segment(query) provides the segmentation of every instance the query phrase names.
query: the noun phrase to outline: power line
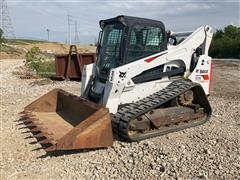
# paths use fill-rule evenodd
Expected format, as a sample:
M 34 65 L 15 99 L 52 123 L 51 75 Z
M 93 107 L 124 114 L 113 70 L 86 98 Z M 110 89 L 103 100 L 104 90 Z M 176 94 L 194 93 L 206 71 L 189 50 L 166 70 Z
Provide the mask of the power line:
M 0 18 L 1 22 L 0 23 L 0 28 L 2 29 L 4 34 L 3 34 L 5 38 L 15 38 L 15 35 L 11 20 L 6 0 L 1 0 L 0 5 Z
M 50 29 L 46 29 L 47 33 L 47 36 L 49 42 L 49 37 Z
M 72 17 L 68 12 L 67 16 L 68 28 L 68 44 L 72 44 L 71 39 L 71 29 L 72 21 Z
M 75 43 L 76 45 L 79 44 L 79 33 L 78 28 L 77 21 L 75 21 Z

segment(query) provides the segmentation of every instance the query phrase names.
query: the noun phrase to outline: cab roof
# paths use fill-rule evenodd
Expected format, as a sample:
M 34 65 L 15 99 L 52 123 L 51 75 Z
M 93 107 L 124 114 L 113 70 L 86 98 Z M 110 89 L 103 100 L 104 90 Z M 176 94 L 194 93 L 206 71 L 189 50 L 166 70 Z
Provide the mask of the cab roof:
M 126 26 L 131 27 L 136 24 L 141 24 L 149 26 L 159 27 L 163 27 L 164 29 L 164 24 L 160 21 L 154 20 L 143 18 L 136 17 L 130 16 L 121 15 L 113 18 L 112 18 L 104 20 L 100 20 L 99 24 L 100 24 L 101 29 L 102 29 L 108 24 L 119 22 Z

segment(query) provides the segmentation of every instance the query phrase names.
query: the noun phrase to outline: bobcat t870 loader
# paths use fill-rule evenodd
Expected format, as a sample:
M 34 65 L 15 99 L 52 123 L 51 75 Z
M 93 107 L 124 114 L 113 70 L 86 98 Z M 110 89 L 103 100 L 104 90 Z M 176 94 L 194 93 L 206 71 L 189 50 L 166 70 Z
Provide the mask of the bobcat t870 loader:
M 211 57 L 207 56 L 212 37 L 213 31 L 210 26 L 201 26 L 193 32 L 185 32 L 177 33 L 166 31 L 163 23 L 159 21 L 127 16 L 120 16 L 100 21 L 100 26 L 102 30 L 99 35 L 99 40 L 97 50 L 97 63 L 84 66 L 82 77 L 80 97 L 73 95 L 60 89 L 55 89 L 44 95 L 26 107 L 22 113 L 24 122 L 46 151 L 99 148 L 113 145 L 113 137 L 127 141 L 137 141 L 199 125 L 207 121 L 211 114 L 211 108 L 207 98 L 210 90 L 211 72 Z

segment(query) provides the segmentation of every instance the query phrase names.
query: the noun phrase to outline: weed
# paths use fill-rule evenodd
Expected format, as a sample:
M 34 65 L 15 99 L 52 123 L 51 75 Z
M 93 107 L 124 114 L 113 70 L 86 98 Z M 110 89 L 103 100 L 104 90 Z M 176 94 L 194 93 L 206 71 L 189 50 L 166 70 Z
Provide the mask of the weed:
M 33 70 L 36 71 L 37 74 L 42 77 L 49 78 L 54 74 L 55 74 L 55 62 L 52 60 L 47 60 L 45 56 L 43 55 L 38 47 L 32 47 L 26 54 L 26 65 Z

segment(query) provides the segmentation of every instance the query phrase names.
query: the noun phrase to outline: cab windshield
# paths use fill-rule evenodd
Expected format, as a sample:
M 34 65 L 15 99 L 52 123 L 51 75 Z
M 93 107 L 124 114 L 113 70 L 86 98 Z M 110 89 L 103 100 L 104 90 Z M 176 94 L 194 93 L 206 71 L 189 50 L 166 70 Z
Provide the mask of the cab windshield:
M 163 32 L 161 28 L 159 27 L 155 27 L 140 25 L 134 25 L 130 34 L 130 40 L 128 48 L 127 63 L 129 63 L 137 60 L 151 55 L 159 52 L 163 50 L 162 46 L 163 46 L 164 41 L 163 40 Z
M 106 74 L 108 73 L 111 68 L 114 68 L 120 66 L 120 51 L 122 38 L 124 27 L 121 23 L 113 23 L 115 24 L 110 24 L 105 26 L 103 30 L 102 38 L 100 43 L 98 59 L 97 65 L 101 73 Z

